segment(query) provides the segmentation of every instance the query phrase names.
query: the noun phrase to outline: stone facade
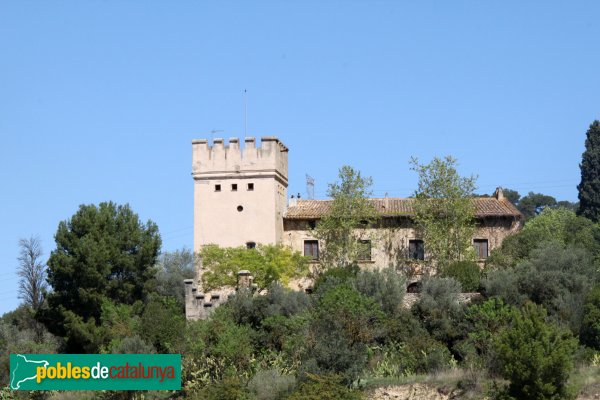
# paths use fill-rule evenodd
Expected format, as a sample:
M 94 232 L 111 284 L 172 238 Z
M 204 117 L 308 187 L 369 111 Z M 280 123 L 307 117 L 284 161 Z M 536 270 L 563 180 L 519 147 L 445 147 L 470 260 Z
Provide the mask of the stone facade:
M 223 139 L 214 139 L 211 146 L 206 139 L 192 141 L 193 155 L 192 174 L 194 181 L 194 251 L 198 252 L 204 245 L 215 244 L 224 247 L 249 246 L 277 243 L 283 244 L 303 253 L 313 253 L 324 246 L 311 235 L 311 229 L 328 210 L 331 200 L 301 200 L 287 197 L 288 175 L 288 148 L 275 137 L 263 137 L 258 147 L 254 138 L 245 138 L 244 150 L 240 148 L 239 138 L 230 138 L 227 145 Z M 412 199 L 384 198 L 371 200 L 381 217 L 377 226 L 361 231 L 362 238 L 369 243 L 370 253 L 359 263 L 365 268 L 381 268 L 391 266 L 410 274 L 420 274 L 423 263 L 419 258 L 427 258 L 426 243 L 422 243 L 411 220 Z M 499 247 L 505 237 L 517 231 L 521 227 L 522 215 L 503 195 L 499 187 L 493 197 L 473 199 L 478 226 L 472 241 L 479 251 L 481 265 L 492 250 Z M 199 283 L 202 270 L 200 266 L 196 279 L 186 281 L 186 315 L 190 318 L 203 318 L 233 292 L 233 288 L 216 293 L 202 293 Z M 296 287 L 306 288 L 306 281 Z

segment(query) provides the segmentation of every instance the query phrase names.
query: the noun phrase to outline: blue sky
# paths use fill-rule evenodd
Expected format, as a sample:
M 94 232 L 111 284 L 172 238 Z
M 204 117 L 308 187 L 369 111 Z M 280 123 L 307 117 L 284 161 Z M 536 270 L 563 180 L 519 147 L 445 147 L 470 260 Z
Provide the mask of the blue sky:
M 365 1 L 9 1 L 0 2 L 0 175 L 2 191 L 0 218 L 0 314 L 18 306 L 16 269 L 19 238 L 40 235 L 47 256 L 54 247 L 53 236 L 59 222 L 72 216 L 80 205 L 110 200 L 130 204 L 143 220 L 152 219 L 160 226 L 164 252 L 192 245 L 193 187 L 191 176 L 191 139 L 211 137 L 211 130 L 223 130 L 213 137 L 244 137 L 244 89 L 248 89 L 248 136 L 279 136 L 290 149 L 290 193 L 305 193 L 305 173 L 315 177 L 317 197 L 323 197 L 339 166 L 349 164 L 374 178 L 373 195 L 408 196 L 416 187 L 416 177 L 407 164 L 412 155 L 426 162 L 434 156 L 450 154 L 459 159 L 461 174 L 478 174 L 479 192 L 491 193 L 496 186 L 550 194 L 562 200 L 576 201 L 580 159 L 588 125 L 599 116 L 600 6 L 597 2 Z

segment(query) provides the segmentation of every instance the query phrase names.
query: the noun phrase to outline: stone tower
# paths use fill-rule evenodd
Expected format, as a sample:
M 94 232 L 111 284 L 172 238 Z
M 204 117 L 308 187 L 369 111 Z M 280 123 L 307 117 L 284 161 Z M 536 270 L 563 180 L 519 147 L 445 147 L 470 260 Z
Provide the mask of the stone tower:
M 194 181 L 194 251 L 198 252 L 203 245 L 214 244 L 224 247 L 247 246 L 251 247 L 257 244 L 281 243 L 283 235 L 283 216 L 286 206 L 288 179 L 288 148 L 275 137 L 262 137 L 260 146 L 256 146 L 255 138 L 247 137 L 242 150 L 238 138 L 230 138 L 226 145 L 223 139 L 215 138 L 211 147 L 206 139 L 192 140 L 193 158 L 192 173 Z

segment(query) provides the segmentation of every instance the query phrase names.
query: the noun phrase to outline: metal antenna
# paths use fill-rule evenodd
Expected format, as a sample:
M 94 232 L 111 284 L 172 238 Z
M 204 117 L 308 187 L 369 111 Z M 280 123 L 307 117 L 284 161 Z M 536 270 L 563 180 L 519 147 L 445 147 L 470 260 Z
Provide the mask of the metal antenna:
M 314 178 L 313 178 L 307 174 L 306 175 L 306 185 L 307 195 L 308 199 L 313 200 L 314 198 L 314 182 L 315 182 Z
M 247 91 L 248 90 L 244 89 L 244 136 L 247 137 Z
M 216 130 L 214 129 L 210 131 L 211 136 L 211 140 L 212 142 L 214 138 L 214 134 L 217 133 L 224 132 L 224 130 Z

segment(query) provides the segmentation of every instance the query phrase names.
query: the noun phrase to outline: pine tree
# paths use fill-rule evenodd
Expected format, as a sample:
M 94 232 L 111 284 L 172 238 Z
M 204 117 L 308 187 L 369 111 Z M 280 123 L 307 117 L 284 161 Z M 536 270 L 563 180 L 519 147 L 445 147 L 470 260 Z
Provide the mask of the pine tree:
M 585 144 L 586 149 L 582 156 L 582 161 L 580 165 L 581 173 L 581 181 L 578 186 L 580 206 L 577 214 L 590 219 L 595 222 L 600 221 L 600 122 L 596 119 L 589 127 Z

